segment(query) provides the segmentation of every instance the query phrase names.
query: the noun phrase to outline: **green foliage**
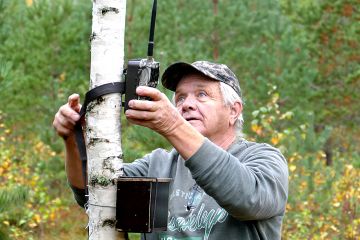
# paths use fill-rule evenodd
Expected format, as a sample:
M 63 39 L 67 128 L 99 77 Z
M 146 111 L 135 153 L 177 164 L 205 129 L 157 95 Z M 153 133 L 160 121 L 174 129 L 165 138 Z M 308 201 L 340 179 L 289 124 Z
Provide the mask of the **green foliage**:
M 318 132 L 322 132 L 325 126 L 332 126 L 334 131 L 340 128 L 356 129 L 360 122 L 359 114 L 357 113 L 360 108 L 359 101 L 360 94 L 358 90 L 360 86 L 359 63 L 359 55 L 357 50 L 359 47 L 358 37 L 360 30 L 358 22 L 358 12 L 356 8 L 359 2 L 355 0 L 345 1 L 340 0 L 334 1 L 330 0 L 320 1 L 294 1 L 282 0 L 283 11 L 288 15 L 291 20 L 291 24 L 295 27 L 296 33 L 295 37 L 302 36 L 306 47 L 312 59 L 312 69 L 316 69 L 317 74 L 309 88 L 313 93 L 308 100 L 311 102 L 314 113 L 314 126 Z M 329 136 L 326 148 L 339 147 L 339 144 L 334 144 L 336 137 L 334 133 Z M 347 141 L 352 142 L 349 138 Z
M 59 174 L 59 170 L 49 167 L 54 163 L 56 155 L 49 147 L 41 141 L 35 138 L 25 143 L 23 137 L 13 136 L 11 129 L 6 127 L 2 113 L 0 111 L 0 235 L 8 236 L 12 239 L 31 239 L 31 236 L 39 230 L 45 223 L 50 224 L 54 221 L 59 211 L 65 210 L 66 199 L 61 199 L 62 196 L 68 195 L 63 187 L 66 185 L 63 171 Z
M 332 129 L 327 128 L 319 135 L 314 130 L 314 118 L 310 113 L 309 123 L 295 127 L 287 128 L 285 123 L 296 116 L 291 112 L 282 112 L 277 102 L 280 98 L 277 88 L 273 86 L 269 92 L 267 104 L 252 113 L 254 119 L 251 125 L 251 130 L 248 134 L 247 138 L 260 142 L 269 142 L 282 150 L 288 160 L 289 170 L 289 195 L 287 207 L 287 211 L 283 225 L 283 239 L 353 239 L 360 228 L 360 223 L 358 215 L 358 199 L 360 183 L 360 173 L 358 165 L 360 161 L 359 154 L 336 151 L 334 158 L 334 165 L 330 167 L 325 166 L 325 154 L 322 147 L 327 140 Z
M 17 128 L 17 133 L 22 134 L 32 131 L 40 133 L 44 139 L 49 140 L 49 129 L 42 126 L 49 126 L 53 113 L 69 94 L 76 90 L 85 92 L 87 75 L 89 67 L 89 51 L 88 40 L 90 29 L 88 22 L 91 13 L 89 4 L 78 1 L 63 0 L 55 2 L 51 1 L 35 1 L 31 7 L 17 1 L 2 0 L 0 39 L 2 43 L 0 47 L 0 59 L 2 68 L 0 80 L 0 94 L 7 104 L 2 103 L 2 109 L 8 114 L 7 120 Z M 4 99 L 12 99 L 8 102 Z

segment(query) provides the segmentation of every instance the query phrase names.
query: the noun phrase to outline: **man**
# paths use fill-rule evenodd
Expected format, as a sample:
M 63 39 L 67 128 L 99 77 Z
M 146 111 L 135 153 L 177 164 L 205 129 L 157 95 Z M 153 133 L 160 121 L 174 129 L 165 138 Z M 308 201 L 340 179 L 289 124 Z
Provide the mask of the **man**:
M 286 160 L 278 150 L 266 144 L 261 144 L 247 141 L 241 137 L 242 115 L 243 107 L 239 82 L 233 72 L 225 65 L 202 61 L 190 64 L 182 62 L 173 64 L 166 69 L 162 77 L 162 84 L 174 92 L 174 106 L 163 93 L 156 89 L 147 87 L 137 87 L 137 95 L 150 97 L 153 101 L 133 100 L 129 102 L 130 108 L 125 114 L 130 122 L 150 128 L 164 136 L 174 148 L 170 153 L 162 149 L 158 149 L 140 159 L 124 166 L 125 176 L 169 177 L 173 179 L 170 186 L 168 230 L 165 232 L 148 234 L 145 239 L 280 239 L 282 222 L 285 212 L 288 190 L 288 173 Z M 83 183 L 79 155 L 75 147 L 72 129 L 79 117 L 77 113 L 80 107 L 78 95 L 71 95 L 68 104 L 61 107 L 55 117 L 53 124 L 59 135 L 65 139 L 67 157 L 66 162 L 68 178 L 79 204 L 84 204 Z

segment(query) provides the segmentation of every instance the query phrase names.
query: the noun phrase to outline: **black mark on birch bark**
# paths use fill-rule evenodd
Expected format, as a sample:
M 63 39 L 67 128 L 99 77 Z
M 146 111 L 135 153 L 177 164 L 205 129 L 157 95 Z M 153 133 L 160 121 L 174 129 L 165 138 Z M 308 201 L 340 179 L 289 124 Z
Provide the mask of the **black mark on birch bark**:
M 115 173 L 116 171 L 113 166 L 112 161 L 117 160 L 118 160 L 122 159 L 123 155 L 123 154 L 118 155 L 120 156 L 110 156 L 105 159 L 104 158 L 103 165 L 103 169 L 107 169 L 108 170 L 112 173 Z
M 114 228 L 116 223 L 116 219 L 107 219 L 103 221 L 102 226 L 103 227 L 107 227 Z
M 88 145 L 90 146 L 94 146 L 95 144 L 102 143 L 107 143 L 111 142 L 107 139 L 103 138 L 90 138 Z
M 89 41 L 92 42 L 97 36 L 98 35 L 94 32 L 92 32 L 92 34 L 90 36 Z
M 105 102 L 105 99 L 104 98 L 100 96 L 101 97 L 99 97 L 95 100 L 89 103 L 87 107 L 87 112 L 91 112 L 94 107 L 99 105 L 104 102 Z
M 102 97 L 100 97 L 96 99 L 97 104 L 100 104 L 106 100 Z
M 119 13 L 119 10 L 117 8 L 111 7 L 105 7 L 101 9 L 101 13 L 103 16 L 108 13 L 111 12 L 113 12 L 117 14 Z

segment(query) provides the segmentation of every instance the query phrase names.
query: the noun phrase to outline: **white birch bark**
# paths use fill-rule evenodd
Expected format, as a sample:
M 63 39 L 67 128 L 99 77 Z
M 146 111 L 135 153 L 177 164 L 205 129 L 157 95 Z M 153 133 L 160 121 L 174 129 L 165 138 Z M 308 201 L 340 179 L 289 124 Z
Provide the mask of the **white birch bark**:
M 121 94 L 108 94 L 89 104 L 86 113 L 86 147 L 88 159 L 88 181 L 89 199 L 87 212 L 89 219 L 88 227 L 90 240 L 108 240 L 119 239 L 122 235 L 115 230 L 116 210 L 116 186 L 113 180 L 122 174 L 122 170 L 121 127 L 120 119 L 121 107 Z M 124 62 L 124 39 L 126 7 L 126 0 L 93 0 L 93 11 L 91 43 L 91 60 L 90 89 L 108 83 L 121 81 Z

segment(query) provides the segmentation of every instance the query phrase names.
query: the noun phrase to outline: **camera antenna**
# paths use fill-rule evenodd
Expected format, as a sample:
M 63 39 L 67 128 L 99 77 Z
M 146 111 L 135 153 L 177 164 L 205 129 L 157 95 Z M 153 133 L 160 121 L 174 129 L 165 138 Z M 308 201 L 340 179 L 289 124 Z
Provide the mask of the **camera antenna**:
M 156 19 L 157 1 L 158 0 L 153 0 L 152 13 L 151 17 L 150 30 L 149 36 L 148 49 L 148 54 L 147 52 L 148 59 L 152 59 L 153 57 L 154 39 L 155 23 Z

